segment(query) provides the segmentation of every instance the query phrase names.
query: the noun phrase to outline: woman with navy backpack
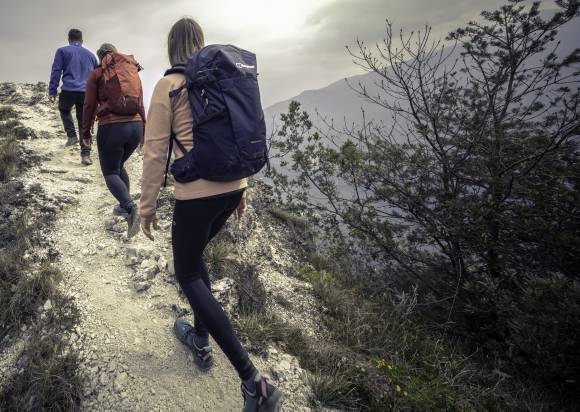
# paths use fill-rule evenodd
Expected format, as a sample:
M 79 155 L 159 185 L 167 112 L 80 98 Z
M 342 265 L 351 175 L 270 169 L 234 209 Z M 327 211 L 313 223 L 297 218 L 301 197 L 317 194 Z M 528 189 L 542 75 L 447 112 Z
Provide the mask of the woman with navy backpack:
M 220 153 L 224 162 L 222 167 L 217 154 L 210 151 L 213 138 L 223 138 L 231 130 L 220 133 L 210 130 L 207 137 L 200 126 L 226 127 L 225 119 L 221 124 L 219 117 L 226 116 L 223 110 L 208 115 L 213 106 L 211 93 L 197 93 L 186 87 L 186 66 L 190 58 L 204 47 L 204 35 L 198 23 L 190 18 L 182 18 L 174 24 L 168 35 L 168 53 L 171 67 L 156 85 L 151 98 L 143 151 L 144 155 L 140 209 L 142 232 L 153 241 L 152 228 L 157 229 L 156 202 L 162 185 L 170 147 L 176 160 L 173 165 L 175 204 L 172 228 L 172 240 L 174 263 L 176 277 L 193 310 L 194 325 L 178 318 L 173 327 L 178 339 L 192 351 L 197 365 L 205 371 L 213 366 L 212 348 L 209 343 L 210 334 L 240 375 L 245 411 L 262 412 L 279 410 L 282 398 L 281 392 L 261 376 L 238 339 L 225 312 L 212 294 L 209 276 L 203 257 L 204 249 L 232 214 L 241 219 L 246 209 L 246 178 L 250 173 L 252 160 L 242 162 L 240 167 L 233 160 L 259 151 L 251 150 L 251 144 L 261 145 L 261 139 L 246 139 L 240 128 L 236 129 L 238 144 L 220 143 L 221 152 L 231 149 L 232 153 Z M 244 104 L 243 93 L 251 89 L 253 74 L 238 76 L 246 84 L 228 98 L 230 110 L 235 110 L 233 104 Z M 236 59 L 241 49 L 210 50 L 211 46 L 203 50 Z M 246 61 L 232 61 L 232 73 L 238 69 L 249 70 L 256 67 Z M 191 170 L 191 155 L 199 166 L 196 172 Z M 232 113 L 227 122 L 229 128 L 239 113 Z M 242 156 L 234 151 L 236 146 L 245 145 Z M 202 111 L 207 119 L 199 122 Z M 198 73 L 207 72 L 200 69 Z

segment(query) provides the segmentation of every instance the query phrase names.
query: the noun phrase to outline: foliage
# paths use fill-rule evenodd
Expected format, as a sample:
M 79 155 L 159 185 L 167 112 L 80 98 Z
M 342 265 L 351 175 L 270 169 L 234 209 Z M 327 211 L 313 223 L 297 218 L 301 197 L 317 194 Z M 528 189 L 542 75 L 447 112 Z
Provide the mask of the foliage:
M 0 182 L 4 182 L 14 175 L 17 170 L 18 166 L 18 148 L 14 139 L 8 139 L 0 143 Z
M 577 311 L 580 260 L 579 167 L 580 108 L 580 51 L 560 57 L 557 47 L 557 31 L 578 16 L 579 1 L 557 1 L 559 11 L 549 18 L 542 17 L 539 1 L 527 6 L 520 0 L 513 0 L 494 12 L 482 12 L 483 22 L 472 22 L 448 35 L 453 47 L 444 49 L 439 41 L 431 43 L 429 30 L 402 39 L 398 50 L 389 22 L 384 43 L 373 50 L 360 41 L 357 52 L 350 51 L 356 63 L 376 75 L 376 91 L 361 84 L 350 86 L 363 97 L 384 108 L 389 122 L 369 122 L 339 131 L 330 123 L 327 131 L 314 128 L 308 114 L 292 101 L 272 147 L 282 155 L 281 168 L 271 173 L 280 203 L 289 210 L 301 212 L 318 225 L 329 244 L 339 244 L 379 270 L 367 281 L 374 285 L 382 278 L 384 289 L 392 284 L 408 293 L 416 287 L 422 314 L 439 330 L 465 339 L 486 351 L 483 357 L 500 358 L 503 371 L 567 390 L 580 365 L 572 348 L 578 346 L 578 334 L 569 332 L 580 327 Z
M 4 121 L 10 119 L 16 118 L 18 116 L 18 112 L 11 106 L 0 106 L 0 121 Z

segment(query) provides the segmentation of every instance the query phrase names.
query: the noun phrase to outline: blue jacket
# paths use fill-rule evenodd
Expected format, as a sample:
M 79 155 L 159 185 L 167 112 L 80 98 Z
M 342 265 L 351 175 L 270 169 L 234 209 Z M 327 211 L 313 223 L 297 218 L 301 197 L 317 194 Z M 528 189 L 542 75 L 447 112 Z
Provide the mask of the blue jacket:
M 66 91 L 79 91 L 84 92 L 86 85 L 86 79 L 91 71 L 95 69 L 98 65 L 97 59 L 89 50 L 85 48 L 77 41 L 72 44 L 59 48 L 56 52 L 52 68 L 49 89 L 49 96 L 55 96 L 62 76 L 62 83 L 61 90 Z

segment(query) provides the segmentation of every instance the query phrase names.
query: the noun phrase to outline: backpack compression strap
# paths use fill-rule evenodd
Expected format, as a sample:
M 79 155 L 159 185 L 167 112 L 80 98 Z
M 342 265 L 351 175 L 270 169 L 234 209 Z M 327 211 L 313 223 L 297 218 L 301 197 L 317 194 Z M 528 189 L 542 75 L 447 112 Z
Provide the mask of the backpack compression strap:
M 175 140 L 183 154 L 187 153 L 182 144 L 177 140 L 175 135 L 173 131 L 171 131 L 169 149 L 167 155 L 167 161 L 165 171 L 164 183 L 164 187 L 168 186 L 167 185 L 167 177 L 171 160 L 173 145 L 174 140 Z M 185 74 L 185 65 L 176 65 L 165 71 L 164 76 L 165 76 L 175 73 Z M 183 86 L 169 93 L 170 98 L 173 97 L 180 92 L 185 87 Z

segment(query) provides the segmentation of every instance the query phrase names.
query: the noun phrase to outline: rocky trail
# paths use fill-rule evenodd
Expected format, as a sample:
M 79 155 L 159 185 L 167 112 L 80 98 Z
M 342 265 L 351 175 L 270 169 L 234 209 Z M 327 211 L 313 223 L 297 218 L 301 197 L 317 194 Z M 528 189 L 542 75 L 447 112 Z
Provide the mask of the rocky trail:
M 57 263 L 65 276 L 61 286 L 67 294 L 74 297 L 82 316 L 73 338 L 73 345 L 80 353 L 87 379 L 82 410 L 93 411 L 240 411 L 242 404 L 238 376 L 215 343 L 216 365 L 209 373 L 202 373 L 196 368 L 191 353 L 173 337 L 172 326 L 176 316 L 189 315 L 189 307 L 177 289 L 172 272 L 170 238 L 170 216 L 169 189 L 163 194 L 159 214 L 161 229 L 152 243 L 141 233 L 131 240 L 126 238 L 126 225 L 123 219 L 113 217 L 114 198 L 108 193 L 99 169 L 96 146 L 93 151 L 93 166 L 81 166 L 78 148 L 64 148 L 65 140 L 56 108 L 39 98 L 33 105 L 12 101 L 22 123 L 44 137 L 23 141 L 25 146 L 43 157 L 42 163 L 28 171 L 23 179 L 26 184 L 40 183 L 48 196 L 62 200 L 54 227 L 48 235 L 51 244 L 58 254 Z M 278 237 L 282 236 L 260 219 L 255 209 L 251 207 L 243 222 L 230 221 L 226 230 L 237 246 L 232 252 L 232 259 L 253 259 L 273 306 L 284 317 L 312 328 L 316 327 L 309 315 L 316 305 L 308 294 L 297 294 L 306 287 L 299 280 L 283 275 L 292 258 L 291 254 L 276 247 Z M 310 410 L 304 375 L 296 359 L 274 346 L 262 356 L 251 355 L 258 368 L 285 392 L 286 399 L 282 410 Z M 234 298 L 231 279 L 224 278 L 215 283 L 214 292 L 227 309 Z M 142 157 L 136 153 L 126 165 L 132 180 L 132 193 L 138 198 Z M 277 307 L 276 301 L 284 301 L 292 310 Z M 17 91 L 24 96 L 31 91 L 24 87 Z

